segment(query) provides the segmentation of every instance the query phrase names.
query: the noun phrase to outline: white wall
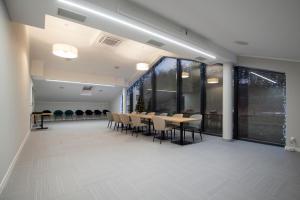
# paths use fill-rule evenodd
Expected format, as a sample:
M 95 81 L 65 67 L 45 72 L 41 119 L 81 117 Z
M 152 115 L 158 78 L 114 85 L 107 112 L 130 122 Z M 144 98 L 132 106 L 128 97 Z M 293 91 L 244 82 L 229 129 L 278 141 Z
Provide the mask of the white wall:
M 0 111 L 1 109 L 0 118 L 0 179 L 1 183 L 0 188 L 0 193 L 9 175 L 8 170 L 15 159 L 14 158 L 23 142 L 30 130 L 29 121 L 30 123 L 31 101 L 31 81 L 29 73 L 28 52 L 28 46 L 27 33 L 25 27 L 22 25 L 11 23 L 7 15 L 6 9 L 2 1 L 0 1 L 0 42 L 1 46 L 0 51 L 0 100 Z
M 121 93 L 112 101 L 111 106 L 111 110 L 112 112 L 116 112 L 121 113 L 122 111 L 122 93 Z
M 289 141 L 289 137 L 295 137 L 297 142 L 296 146 L 298 151 L 300 151 L 300 134 L 299 130 L 300 118 L 300 88 L 299 90 L 300 82 L 300 62 L 292 62 L 275 60 L 267 59 L 256 58 L 244 57 L 238 57 L 238 64 L 241 66 L 263 69 L 271 70 L 279 72 L 284 72 L 286 75 L 286 92 L 287 98 L 286 96 L 287 112 L 287 136 L 286 147 L 288 148 L 293 146 Z
M 84 111 L 89 109 L 90 110 L 101 110 L 101 111 L 105 109 L 110 110 L 111 105 L 107 102 L 54 102 L 40 101 L 36 101 L 35 104 L 35 111 L 38 111 L 49 110 L 53 112 L 56 110 L 63 110 L 61 111 L 71 110 L 75 111 L 79 109 Z

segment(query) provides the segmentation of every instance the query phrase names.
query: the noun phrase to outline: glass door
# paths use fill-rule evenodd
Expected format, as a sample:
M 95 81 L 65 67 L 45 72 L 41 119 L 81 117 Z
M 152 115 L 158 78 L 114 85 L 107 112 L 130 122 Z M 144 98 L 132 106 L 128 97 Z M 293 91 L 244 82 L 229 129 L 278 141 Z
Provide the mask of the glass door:
M 240 67 L 235 68 L 235 106 L 236 114 L 235 118 L 236 124 L 236 137 L 240 139 L 253 141 L 272 144 L 283 146 L 285 143 L 285 124 L 286 114 L 285 110 L 286 106 L 286 81 L 285 74 L 276 72 Z

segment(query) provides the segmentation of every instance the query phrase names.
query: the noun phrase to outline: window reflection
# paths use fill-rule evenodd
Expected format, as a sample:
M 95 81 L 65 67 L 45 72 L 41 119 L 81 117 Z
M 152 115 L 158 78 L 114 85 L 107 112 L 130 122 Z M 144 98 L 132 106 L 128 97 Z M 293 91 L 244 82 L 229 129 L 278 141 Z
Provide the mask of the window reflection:
M 239 67 L 238 70 L 238 118 L 238 137 L 241 139 L 245 139 L 258 141 L 282 145 L 284 145 L 285 137 L 284 139 L 285 131 L 285 75 L 281 73 Z
M 177 92 L 177 60 L 173 58 L 166 58 L 155 68 L 156 78 L 156 112 L 161 113 L 166 113 L 164 112 L 171 114 L 176 113 L 177 109 L 176 90 Z
M 152 111 L 152 81 L 151 83 L 152 76 L 152 72 L 151 72 L 149 73 L 148 74 L 144 76 L 143 81 L 143 85 L 142 83 L 143 89 L 143 94 L 144 106 L 145 110 L 143 111 L 150 112 Z
M 205 121 L 205 131 L 220 135 L 222 135 L 222 107 L 223 85 L 223 69 L 221 65 L 210 65 L 206 67 L 206 100 Z
M 188 116 L 192 114 L 200 113 L 201 98 L 200 91 L 200 78 L 201 80 L 200 71 L 200 64 L 201 63 L 192 61 L 186 60 L 181 60 L 182 72 L 182 103 L 181 108 L 183 113 Z

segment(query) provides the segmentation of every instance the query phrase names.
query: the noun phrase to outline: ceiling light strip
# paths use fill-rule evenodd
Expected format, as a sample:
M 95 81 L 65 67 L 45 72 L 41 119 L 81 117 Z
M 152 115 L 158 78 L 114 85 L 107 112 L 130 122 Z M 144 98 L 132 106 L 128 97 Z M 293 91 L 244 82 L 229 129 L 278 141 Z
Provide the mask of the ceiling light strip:
M 210 54 L 198 49 L 175 40 L 157 33 L 141 27 L 126 21 L 98 11 L 88 7 L 75 3 L 71 1 L 65 0 L 58 0 L 58 2 L 71 6 L 84 11 L 89 12 L 96 15 L 107 19 L 121 24 L 127 26 L 131 28 L 147 34 L 158 38 L 174 44 L 179 46 L 193 51 L 201 54 L 207 57 L 214 59 L 216 59 L 216 56 Z
M 273 83 L 278 83 L 274 81 L 259 74 L 252 72 L 250 72 L 250 73 L 255 75 L 261 78 L 269 81 Z
M 46 79 L 46 81 L 51 82 L 67 83 L 76 84 L 89 85 L 100 86 L 111 87 L 115 87 L 114 85 L 102 84 L 90 83 L 80 82 L 72 81 L 56 80 L 50 79 Z

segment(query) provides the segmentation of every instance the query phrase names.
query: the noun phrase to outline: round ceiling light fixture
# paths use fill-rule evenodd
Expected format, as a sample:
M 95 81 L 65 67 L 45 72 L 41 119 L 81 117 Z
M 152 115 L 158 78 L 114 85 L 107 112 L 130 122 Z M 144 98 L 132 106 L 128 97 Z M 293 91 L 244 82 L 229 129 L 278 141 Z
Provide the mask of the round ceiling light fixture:
M 139 71 L 147 71 L 149 68 L 149 64 L 145 63 L 137 63 L 136 65 L 136 69 Z
M 60 57 L 69 59 L 73 59 L 78 57 L 78 49 L 75 47 L 70 45 L 64 44 L 54 44 L 52 49 L 52 53 L 57 56 Z

